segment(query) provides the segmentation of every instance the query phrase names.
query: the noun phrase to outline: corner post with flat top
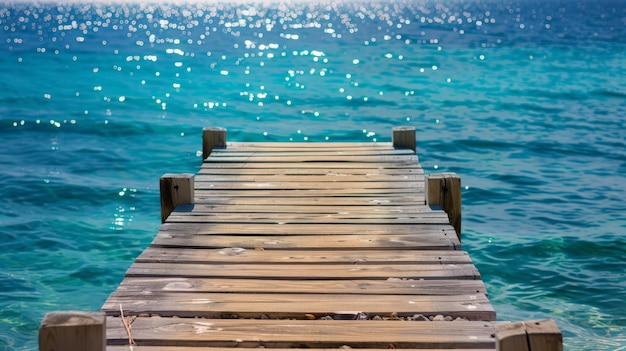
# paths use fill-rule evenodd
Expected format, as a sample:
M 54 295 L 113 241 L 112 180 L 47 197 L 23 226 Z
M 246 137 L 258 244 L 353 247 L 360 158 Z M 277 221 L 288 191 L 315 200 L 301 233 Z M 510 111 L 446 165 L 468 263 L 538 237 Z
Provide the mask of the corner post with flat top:
M 459 176 L 454 173 L 440 173 L 426 176 L 425 192 L 426 194 L 426 206 L 441 208 L 448 216 L 450 223 L 454 228 L 460 242 L 461 240 L 461 180 Z
M 392 131 L 392 139 L 393 147 L 397 149 L 410 149 L 416 152 L 416 135 L 414 127 L 406 126 L 401 126 L 399 127 L 394 127 Z
M 163 224 L 167 218 L 178 205 L 185 204 L 194 204 L 194 174 L 164 174 L 160 179 L 161 220 Z
M 106 351 L 106 320 L 104 312 L 81 312 L 69 311 L 67 312 L 51 312 L 46 314 L 40 326 L 39 333 L 39 351 L 55 351 L 59 350 L 68 351 Z
M 207 127 L 203 129 L 203 160 L 205 160 L 211 153 L 213 149 L 220 148 L 226 148 L 226 134 L 227 130 L 225 128 L 217 127 Z

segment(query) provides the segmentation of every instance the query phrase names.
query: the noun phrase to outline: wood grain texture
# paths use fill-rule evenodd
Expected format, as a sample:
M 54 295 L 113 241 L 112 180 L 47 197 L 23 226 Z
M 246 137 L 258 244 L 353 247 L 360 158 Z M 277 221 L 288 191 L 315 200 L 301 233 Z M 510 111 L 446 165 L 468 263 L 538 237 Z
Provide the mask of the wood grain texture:
M 333 263 L 346 264 L 408 264 L 412 265 L 427 264 L 472 264 L 471 260 L 467 252 L 446 250 L 442 251 L 419 251 L 398 249 L 394 250 L 341 250 L 337 251 L 327 250 L 253 250 L 236 247 L 232 247 L 220 249 L 200 249 L 178 248 L 174 250 L 168 248 L 148 247 L 135 261 L 139 263 L 270 263 L 290 264 L 295 263 L 308 263 L 329 264 Z
M 295 167 L 295 163 L 293 167 L 287 167 L 283 164 L 282 167 L 245 167 L 245 164 L 240 167 L 222 167 L 218 164 L 205 164 L 198 170 L 198 176 L 213 175 L 235 176 L 239 175 L 246 176 L 265 176 L 269 177 L 292 176 L 331 176 L 335 177 L 346 176 L 359 175 L 363 177 L 373 177 L 377 176 L 381 177 L 388 176 L 394 177 L 415 175 L 424 177 L 424 170 L 417 166 L 413 165 L 409 167 L 400 167 L 396 168 L 373 164 L 362 164 L 362 168 L 353 166 L 349 167 L 338 167 L 343 164 L 333 164 L 326 168 L 318 167 L 314 164 L 311 164 L 306 167 Z
M 330 349 L 345 346 L 368 349 L 392 348 L 421 349 L 495 349 L 495 312 L 488 299 L 485 285 L 467 253 L 461 250 L 460 242 L 445 212 L 426 206 L 426 177 L 413 150 L 394 148 L 393 143 L 250 143 L 226 142 L 226 148 L 213 148 L 195 177 L 193 205 L 177 206 L 161 226 L 154 240 L 129 269 L 116 291 L 111 294 L 101 309 L 111 316 L 118 316 L 121 304 L 126 315 L 138 316 L 131 325 L 136 350 L 157 351 L 165 350 L 192 351 L 207 348 L 213 351 L 223 351 L 227 348 L 317 348 Z M 311 320 L 326 316 L 337 318 L 354 318 L 358 312 L 382 316 L 444 315 L 469 319 L 463 322 L 347 320 Z M 107 333 L 109 347 L 128 343 L 128 335 L 118 318 L 111 318 Z M 415 142 L 414 131 L 408 142 Z
M 291 150 L 304 151 L 313 149 L 318 150 L 323 150 L 325 149 L 333 151 L 338 149 L 345 150 L 370 150 L 375 149 L 394 150 L 392 143 L 388 142 L 248 142 L 228 141 L 226 150 L 239 150 L 262 151 Z
M 551 320 L 534 320 L 528 321 L 509 323 L 498 325 L 496 335 L 496 349 L 502 351 L 563 351 L 563 338 L 561 333 L 555 322 Z
M 339 348 L 345 345 L 354 348 L 370 348 L 385 349 L 393 345 L 393 348 L 427 348 L 446 349 L 465 348 L 494 349 L 495 324 L 490 322 L 405 322 L 383 321 L 298 321 L 195 319 L 183 318 L 145 318 L 139 317 L 132 324 L 133 336 L 138 345 L 148 346 L 155 345 L 219 347 Z M 109 317 L 107 321 L 110 326 L 107 333 L 110 345 L 122 345 L 126 343 L 125 331 L 118 318 Z
M 346 224 L 336 223 L 309 225 L 290 224 L 281 222 L 271 223 L 247 223 L 243 225 L 235 223 L 207 223 L 191 222 L 163 223 L 158 235 L 194 235 L 198 234 L 213 235 L 292 235 L 296 236 L 301 235 L 398 235 L 415 236 L 417 241 L 420 237 L 436 236 L 445 237 L 456 236 L 454 229 L 448 224 Z
M 407 189 L 397 188 L 381 189 L 377 188 L 365 189 L 314 189 L 283 189 L 279 190 L 263 189 L 241 189 L 237 190 L 219 189 L 198 189 L 195 191 L 196 195 L 196 200 L 202 203 L 212 203 L 213 201 L 228 200 L 235 201 L 240 198 L 254 198 L 257 203 L 264 204 L 278 199 L 287 203 L 296 199 L 302 199 L 305 203 L 338 204 L 347 201 L 366 203 L 366 202 L 387 201 L 395 203 L 418 203 L 423 204 L 425 200 L 423 193 L 420 189 Z M 353 198 L 348 200 L 345 198 Z
M 410 149 L 414 153 L 416 150 L 416 138 L 415 127 L 407 126 L 403 126 L 399 127 L 394 127 L 392 131 L 392 143 L 394 148 L 399 149 Z
M 154 314 L 165 317 L 238 318 L 248 318 L 261 319 L 266 316 L 272 319 L 307 319 L 307 315 L 313 315 L 317 319 L 328 315 L 332 316 L 349 311 L 356 311 L 371 315 L 385 316 L 395 314 L 399 317 L 405 317 L 421 314 L 427 316 L 441 315 L 466 318 L 472 320 L 493 320 L 496 316 L 485 295 L 440 295 L 434 296 L 412 295 L 364 295 L 357 299 L 353 295 L 337 294 L 277 294 L 217 293 L 154 293 L 141 295 L 114 293 L 102 308 L 108 315 L 119 316 L 119 306 L 123 305 L 124 315 Z
M 225 148 L 226 146 L 227 130 L 223 128 L 217 127 L 208 127 L 203 129 L 203 159 L 205 159 L 211 154 L 213 150 L 217 150 L 221 148 Z
M 135 345 L 132 350 L 135 351 L 232 351 L 232 347 L 217 347 L 195 346 L 139 346 Z M 114 345 L 107 347 L 107 351 L 129 351 L 129 347 L 126 345 Z M 491 347 L 491 348 L 472 349 L 462 348 L 455 348 L 454 351 L 495 351 L 495 348 Z M 441 349 L 435 349 L 429 348 L 427 349 L 405 348 L 402 350 L 411 351 L 441 351 Z M 270 348 L 264 347 L 262 351 L 285 351 L 290 350 L 283 348 Z M 259 351 L 259 348 L 249 348 L 237 347 L 237 351 Z M 329 349 L 331 348 L 318 348 L 319 351 L 337 351 L 337 348 Z M 380 349 L 362 348 L 358 351 L 374 351 Z M 342 348 L 347 348 L 347 344 L 346 346 Z
M 120 293 L 141 295 L 156 292 L 220 293 L 288 293 L 297 294 L 314 292 L 320 294 L 340 294 L 351 295 L 356 298 L 360 295 L 382 294 L 405 295 L 458 295 L 487 294 L 485 287 L 481 280 L 438 279 L 397 279 L 374 280 L 370 279 L 332 280 L 300 280 L 296 279 L 284 280 L 252 278 L 240 279 L 230 279 L 226 278 L 218 279 L 190 278 L 176 277 L 126 277 L 121 283 L 116 293 Z
M 360 249 L 367 250 L 405 249 L 414 250 L 454 250 L 461 246 L 455 234 L 443 236 L 438 233 L 434 235 L 423 234 L 417 235 L 393 235 L 389 234 L 382 236 L 353 234 L 355 235 L 268 235 L 253 236 L 241 235 L 199 235 L 171 234 L 159 233 L 151 245 L 158 247 L 219 248 L 238 247 L 249 249 L 279 250 L 294 249 L 305 249 L 316 250 L 331 249 L 356 250 Z
M 533 321 L 525 321 L 526 329 L 530 346 L 532 351 L 563 351 L 563 336 L 555 321 L 551 320 L 535 320 Z
M 461 180 L 459 176 L 453 173 L 442 173 L 440 174 L 434 174 L 427 177 L 427 185 L 426 190 L 427 194 L 426 201 L 429 206 L 434 206 L 439 207 L 447 213 L 451 224 L 455 229 L 460 241 L 461 239 L 461 219 L 462 215 L 461 210 L 462 205 L 461 186 Z
M 263 150 L 247 150 L 231 149 L 217 150 L 212 156 L 217 159 L 221 157 L 253 157 L 258 156 L 283 157 L 300 157 L 317 156 L 351 158 L 355 156 L 415 156 L 415 154 L 409 150 L 385 149 L 371 149 L 367 148 L 346 150 L 338 149 L 319 149 L 311 148 L 307 149 L 299 148 L 271 150 L 267 148 Z
M 230 205 L 279 206 L 288 206 L 295 207 L 316 205 L 321 206 L 378 206 L 382 207 L 387 206 L 420 206 L 424 204 L 424 194 L 419 194 L 407 196 L 382 195 L 357 197 L 355 196 L 335 196 L 331 194 L 328 196 L 304 196 L 282 197 L 277 196 L 273 197 L 266 197 L 255 195 L 254 193 L 237 196 L 217 196 L 208 190 L 203 193 L 196 191 L 196 205 L 220 205 L 218 204 Z
M 164 174 L 160 179 L 160 192 L 161 214 L 161 219 L 163 223 L 173 210 L 180 204 L 194 204 L 194 174 Z
M 261 169 L 284 170 L 340 170 L 344 169 L 357 170 L 400 170 L 404 171 L 411 170 L 417 171 L 423 169 L 414 162 L 409 161 L 380 163 L 372 159 L 358 162 L 354 160 L 351 162 L 342 162 L 322 161 L 319 157 L 317 161 L 311 160 L 308 162 L 301 162 L 295 158 L 288 160 L 284 159 L 279 165 L 271 162 L 264 162 L 258 159 L 254 162 L 249 162 L 244 158 L 227 160 L 230 162 L 219 162 L 208 157 L 201 168 L 208 169 Z M 412 159 L 416 162 L 416 157 Z M 264 161 L 272 161 L 268 159 Z
M 411 186 L 403 183 L 407 182 L 416 182 L 423 183 L 425 180 L 425 176 L 416 172 L 397 173 L 393 174 L 374 173 L 356 174 L 353 172 L 326 172 L 319 174 L 265 174 L 261 172 L 250 173 L 246 172 L 229 173 L 211 172 L 204 172 L 196 176 L 196 182 L 265 182 L 304 183 L 312 182 L 315 183 L 328 183 L 333 182 L 342 183 L 355 183 L 361 185 L 384 182 L 386 183 L 399 182 L 406 186 Z
M 80 351 L 85 350 L 102 351 L 106 351 L 106 321 L 104 313 L 99 312 L 95 313 L 81 312 L 51 312 L 46 314 L 41 324 L 39 332 L 39 350 L 44 351 L 54 351 L 58 350 L 71 351 Z
M 280 213 L 276 214 L 270 213 L 197 213 L 183 214 L 179 212 L 174 212 L 166 219 L 170 223 L 178 222 L 183 223 L 223 223 L 284 224 L 353 224 L 357 225 L 372 224 L 386 225 L 387 224 L 440 224 L 444 225 L 448 223 L 448 218 L 446 214 L 442 212 L 431 212 L 408 214 L 377 214 L 373 213 L 369 215 L 354 213 L 326 214 Z
M 381 205 L 373 203 L 358 205 L 336 204 L 300 204 L 297 206 L 281 204 L 260 204 L 254 201 L 229 204 L 224 201 L 219 203 L 202 203 L 196 204 L 191 210 L 185 212 L 198 213 L 273 213 L 280 214 L 291 213 L 314 214 L 348 214 L 353 213 L 366 215 L 369 214 L 406 214 L 429 213 L 438 213 L 423 204 L 412 203 L 391 205 Z
M 325 181 L 288 181 L 270 180 L 264 181 L 260 180 L 246 181 L 198 181 L 196 185 L 196 189 L 201 190 L 264 190 L 268 189 L 277 190 L 315 190 L 313 189 L 335 191 L 340 190 L 343 192 L 361 192 L 366 189 L 397 189 L 416 190 L 424 188 L 424 182 L 414 181 L 373 181 L 369 182 L 363 181 L 351 181 L 347 179 L 340 181 L 327 180 Z M 394 193 L 399 191 L 393 190 Z
M 277 264 L 175 264 L 153 263 L 134 263 L 127 272 L 128 277 L 193 277 L 216 278 L 286 279 L 305 280 L 325 279 L 329 280 L 352 279 L 392 279 L 396 278 L 419 279 L 476 279 L 479 275 L 475 267 L 467 264 L 432 264 L 416 265 L 372 264 L 327 264 L 323 265 L 309 264 L 292 264 L 288 266 Z
M 209 164 L 214 163 L 244 163 L 248 164 L 253 163 L 268 163 L 276 166 L 283 163 L 304 163 L 302 164 L 312 163 L 374 163 L 378 165 L 388 163 L 394 165 L 409 165 L 417 162 L 417 156 L 413 155 L 409 156 L 403 155 L 311 155 L 306 153 L 302 153 L 291 155 L 277 156 L 267 153 L 263 154 L 255 153 L 249 156 L 236 156 L 224 155 L 220 157 L 208 157 L 204 162 Z

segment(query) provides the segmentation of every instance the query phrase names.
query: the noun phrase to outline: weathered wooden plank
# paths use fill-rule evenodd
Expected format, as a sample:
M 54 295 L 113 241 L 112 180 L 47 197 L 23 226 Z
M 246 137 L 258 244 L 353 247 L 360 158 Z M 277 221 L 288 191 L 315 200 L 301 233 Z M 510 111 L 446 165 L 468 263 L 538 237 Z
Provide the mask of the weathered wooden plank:
M 264 213 L 191 213 L 185 214 L 178 212 L 173 212 L 166 220 L 171 223 L 176 222 L 203 223 L 203 224 L 214 223 L 226 223 L 285 224 L 355 224 L 359 225 L 368 224 L 448 224 L 448 219 L 445 213 L 439 213 L 435 212 L 431 213 L 401 214 L 372 214 L 368 216 L 363 214 L 320 214 L 286 213 L 282 214 Z
M 386 192 L 410 192 L 414 193 L 417 189 L 424 190 L 424 182 L 411 181 L 401 182 L 368 182 L 332 181 L 318 182 L 262 181 L 196 181 L 196 189 L 201 190 L 232 190 L 241 191 L 252 190 L 256 191 L 261 190 L 283 191 L 290 190 L 300 190 L 331 191 L 335 192 L 339 190 L 343 192 L 362 192 L 363 190 L 374 191 L 381 189 Z
M 213 236 L 218 235 L 266 235 L 270 237 L 284 235 L 322 235 L 326 236 L 345 235 L 358 235 L 365 236 L 368 241 L 375 239 L 371 235 L 398 236 L 404 240 L 414 236 L 413 241 L 417 241 L 430 237 L 451 237 L 456 238 L 456 234 L 453 228 L 448 224 L 389 224 L 385 225 L 365 224 L 333 224 L 303 225 L 283 223 L 267 224 L 250 223 L 243 226 L 239 224 L 227 223 L 218 223 L 199 225 L 195 223 L 165 223 L 161 227 L 158 235 L 191 235 L 204 234 Z
M 287 280 L 265 279 L 227 279 L 184 278 L 180 277 L 169 278 L 163 277 L 126 277 L 120 284 L 116 293 L 121 294 L 140 296 L 157 291 L 166 292 L 213 293 L 290 293 L 297 294 L 314 292 L 318 294 L 341 294 L 352 295 L 356 298 L 362 295 L 378 294 L 397 295 L 460 295 L 487 294 L 485 286 L 481 280 L 433 279 L 426 280 L 402 279 L 370 280 L 366 279 L 356 280 Z
M 357 205 L 374 206 L 382 206 L 409 205 L 420 206 L 424 205 L 424 199 L 423 195 L 406 197 L 402 196 L 348 197 L 315 197 L 311 196 L 303 197 L 282 197 L 261 198 L 257 196 L 220 197 L 210 196 L 200 196 L 196 191 L 196 206 L 204 204 L 237 205 L 247 205 L 270 206 L 278 205 L 299 206 L 313 205 L 330 206 L 353 206 Z M 205 193 L 211 194 L 209 191 Z
M 328 315 L 340 314 L 344 311 L 358 311 L 372 316 L 377 315 L 381 316 L 397 314 L 399 318 L 420 314 L 428 316 L 441 315 L 466 318 L 470 320 L 495 320 L 495 313 L 485 295 L 439 295 L 435 296 L 405 295 L 366 295 L 356 299 L 352 295 L 336 294 L 265 294 L 223 293 L 168 293 L 155 292 L 139 296 L 133 295 L 129 296 L 113 293 L 101 309 L 108 315 L 119 316 L 121 304 L 125 315 L 135 315 L 143 313 L 156 314 L 162 316 L 213 318 L 252 318 L 261 319 L 264 315 L 272 319 L 306 319 L 308 314 L 318 318 Z
M 433 212 L 432 209 L 422 204 L 414 204 L 379 206 L 378 204 L 360 205 L 310 205 L 304 204 L 296 206 L 291 205 L 259 204 L 257 200 L 251 203 L 231 204 L 222 203 L 218 204 L 209 204 L 205 203 L 195 204 L 191 209 L 191 213 L 281 213 L 279 214 L 292 213 L 325 214 L 411 214 Z M 183 212 L 189 212 L 188 208 Z
M 188 217 L 190 222 L 196 221 L 200 218 L 207 223 L 213 223 L 213 217 L 218 217 L 223 221 L 238 220 L 236 219 L 245 220 L 258 219 L 260 224 L 267 220 L 275 221 L 276 220 L 284 219 L 288 222 L 292 220 L 304 220 L 308 221 L 313 220 L 319 221 L 320 224 L 329 220 L 362 219 L 362 224 L 368 224 L 367 220 L 382 220 L 389 219 L 407 221 L 413 220 L 442 219 L 447 219 L 447 214 L 441 210 L 431 211 L 400 212 L 362 211 L 351 211 L 347 210 L 341 211 L 321 213 L 311 212 L 303 212 L 300 208 L 300 212 L 260 212 L 242 211 L 232 212 L 227 208 L 224 212 L 202 211 L 188 211 L 184 217 Z M 179 216 L 183 217 L 182 212 Z
M 274 279 L 293 279 L 300 280 L 333 279 L 341 280 L 346 279 L 388 279 L 393 278 L 420 279 L 468 279 L 473 280 L 480 276 L 474 265 L 462 264 L 429 264 L 417 265 L 383 264 L 292 264 L 288 266 L 277 264 L 174 264 L 152 263 L 134 263 L 127 272 L 127 276 L 142 277 L 192 277 Z
M 348 185 L 352 183 L 393 183 L 397 182 L 405 186 L 412 186 L 412 183 L 418 182 L 423 187 L 425 182 L 425 176 L 421 174 L 359 174 L 355 175 L 351 174 L 328 173 L 321 175 L 285 175 L 275 174 L 271 175 L 247 174 L 201 174 L 195 177 L 195 182 L 231 182 L 235 183 L 246 182 L 262 182 L 285 183 L 320 183 L 325 184 L 329 182 L 344 183 Z
M 454 250 L 461 247 L 455 234 L 451 235 L 393 235 L 389 234 L 384 236 L 362 235 L 289 235 L 277 236 L 273 235 L 259 236 L 233 235 L 193 235 L 177 234 L 160 232 L 151 245 L 163 247 L 216 248 L 237 247 L 248 249 L 271 249 L 275 250 L 296 249 L 349 249 L 360 250 L 375 249 L 379 250 L 392 249 L 427 250 Z
M 325 250 L 291 250 L 287 251 L 275 250 L 251 250 L 240 248 L 208 249 L 197 249 L 148 247 L 136 260 L 136 262 L 147 263 L 230 263 L 234 264 L 243 263 L 332 263 L 369 264 L 378 263 L 417 264 L 471 264 L 472 262 L 466 251 L 433 251 L 391 250 L 380 251 L 354 250 L 335 251 Z
M 139 317 L 132 324 L 133 337 L 140 346 L 161 345 L 219 347 L 339 348 L 343 346 L 354 348 L 423 348 L 449 349 L 460 348 L 495 349 L 495 322 L 404 322 L 382 321 L 298 321 L 203 319 L 177 318 Z M 125 345 L 128 341 L 126 330 L 119 318 L 107 317 L 107 336 L 110 345 Z
M 422 169 L 420 165 L 415 162 L 408 161 L 404 162 L 399 161 L 386 163 L 372 162 L 325 162 L 321 161 L 313 162 L 299 162 L 295 160 L 291 162 L 283 162 L 279 165 L 271 162 L 248 162 L 244 159 L 239 162 L 220 162 L 220 160 L 208 162 L 212 158 L 208 157 L 203 163 L 202 168 L 211 169 L 229 168 L 240 169 L 279 169 L 283 170 L 288 169 L 323 169 L 327 170 L 346 169 L 355 169 L 366 170 L 370 169 L 389 170 L 413 170 L 417 171 Z
M 366 168 L 336 168 L 338 167 L 326 168 L 314 167 L 308 168 L 287 168 L 283 167 L 279 168 L 275 167 L 273 168 L 231 167 L 227 168 L 223 167 L 213 167 L 209 164 L 204 164 L 198 171 L 198 176 L 211 175 L 222 175 L 227 176 L 242 175 L 257 176 L 261 175 L 282 177 L 287 176 L 305 176 L 309 177 L 314 176 L 352 176 L 373 177 L 377 176 L 381 177 L 388 176 L 396 177 L 401 176 L 411 176 L 413 175 L 424 176 L 424 170 L 418 167 L 402 168 L 381 168 L 371 165 Z
M 313 155 L 309 156 L 300 154 L 296 154 L 288 156 L 271 156 L 271 154 L 263 155 L 253 155 L 249 156 L 236 156 L 208 157 L 203 163 L 238 163 L 242 162 L 249 163 L 269 163 L 274 165 L 284 163 L 292 163 L 296 162 L 303 163 L 315 163 L 319 162 L 326 163 L 372 163 L 381 164 L 385 163 L 396 164 L 405 164 L 418 163 L 417 155 L 409 156 L 402 155 L 398 156 L 391 155 L 371 156 L 356 156 L 334 155 L 323 155 L 319 156 Z
M 227 141 L 227 145 L 226 150 L 249 150 L 253 151 L 260 150 L 309 150 L 311 149 L 322 150 L 326 149 L 331 150 L 335 150 L 339 149 L 344 150 L 351 150 L 355 149 L 359 150 L 384 149 L 394 150 L 393 146 L 391 142 L 249 142 Z
M 134 345 L 132 350 L 135 351 L 233 351 L 231 347 L 219 347 L 193 346 L 140 346 Z M 129 346 L 125 345 L 111 345 L 107 347 L 107 351 L 129 351 Z M 462 348 L 455 348 L 454 351 L 495 351 L 495 348 L 470 349 Z M 286 351 L 291 350 L 284 348 L 270 348 L 264 347 L 262 351 Z M 404 348 L 405 351 L 442 351 L 439 349 L 418 349 Z M 237 351 L 259 351 L 259 348 L 249 348 L 237 347 Z M 322 348 L 318 348 L 319 351 L 337 351 L 337 349 Z M 380 351 L 380 349 L 371 349 L 363 348 L 358 351 Z
M 360 197 L 401 196 L 418 198 L 424 201 L 424 196 L 423 191 L 418 188 L 410 188 L 356 189 L 336 188 L 338 189 L 290 189 L 288 190 L 274 189 L 269 190 L 265 189 L 199 189 L 195 190 L 196 197 L 208 197 L 212 196 L 223 197 L 253 196 L 272 197 L 304 197 L 308 196 L 319 197 L 343 197 L 347 196 Z
M 384 149 L 380 148 L 376 149 L 365 148 L 359 149 L 324 149 L 308 148 L 278 149 L 250 150 L 244 150 L 237 148 L 228 148 L 230 149 L 215 150 L 210 157 L 220 158 L 221 157 L 247 157 L 256 156 L 279 157 L 291 157 L 330 156 L 332 157 L 337 156 L 346 158 L 350 157 L 371 156 L 415 156 L 415 153 L 410 150 L 394 149 Z

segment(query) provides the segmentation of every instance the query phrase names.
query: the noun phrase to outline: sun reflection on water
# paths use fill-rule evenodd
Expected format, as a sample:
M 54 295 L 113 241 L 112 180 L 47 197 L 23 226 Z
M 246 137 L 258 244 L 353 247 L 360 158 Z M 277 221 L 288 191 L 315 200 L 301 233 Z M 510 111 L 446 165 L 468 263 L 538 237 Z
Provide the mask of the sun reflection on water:
M 237 140 L 310 142 L 327 141 L 387 141 L 391 125 L 420 125 L 429 153 L 451 155 L 423 163 L 427 171 L 450 170 L 450 163 L 475 175 L 465 193 L 476 208 L 487 206 L 483 214 L 475 212 L 473 226 L 502 218 L 522 217 L 529 231 L 554 225 L 584 234 L 588 227 L 573 228 L 576 222 L 599 224 L 621 214 L 618 175 L 607 184 L 607 165 L 620 170 L 624 127 L 605 116 L 621 116 L 623 88 L 618 74 L 606 75 L 623 67 L 623 55 L 606 49 L 623 39 L 622 26 L 604 25 L 604 14 L 620 15 L 620 8 L 601 9 L 593 32 L 572 10 L 571 2 L 543 2 L 533 13 L 532 2 L 483 1 L 473 2 L 396 1 L 266 3 L 262 2 L 196 3 L 19 3 L 0 7 L 0 47 L 3 77 L 0 110 L 11 133 L 25 137 L 46 135 L 40 147 L 55 164 L 36 180 L 51 189 L 74 167 L 90 177 L 112 169 L 130 178 L 136 175 L 126 162 L 144 162 L 128 153 L 163 152 L 179 163 L 186 155 L 197 160 L 203 153 L 187 144 L 204 125 L 226 126 Z M 608 338 L 619 334 L 619 323 L 606 318 L 609 302 L 592 298 L 583 305 L 541 301 L 562 316 L 574 313 L 590 330 L 568 326 L 572 336 L 605 332 Z M 103 192 L 110 204 L 103 218 L 115 241 L 137 219 L 135 189 L 118 185 Z M 545 190 L 516 184 L 510 188 L 495 173 L 527 172 L 534 165 L 547 184 L 559 183 L 564 194 L 545 196 Z M 488 148 L 512 148 L 512 139 L 531 150 L 511 156 L 520 158 L 533 152 L 549 156 L 533 165 L 532 159 L 520 166 L 503 155 L 467 166 L 468 160 L 457 155 L 482 157 Z M 593 172 L 603 173 L 582 187 L 583 174 L 601 153 L 571 143 L 572 151 L 556 149 L 542 140 L 567 140 L 574 132 L 579 143 L 594 146 L 610 155 Z M 551 270 L 580 283 L 580 268 L 590 260 L 573 261 L 557 252 L 552 259 L 533 260 L 537 266 L 552 265 Z M 606 290 L 620 273 L 617 263 L 605 269 L 589 267 L 589 272 L 601 272 L 604 277 L 589 278 L 582 299 L 599 284 Z M 582 214 L 590 214 L 589 199 L 601 187 L 613 189 L 601 199 L 619 209 L 596 214 L 594 220 L 581 220 Z M 495 256 L 477 260 L 485 264 L 511 255 L 496 255 L 491 247 L 502 245 L 506 237 L 501 232 L 481 236 L 489 250 L 475 250 Z M 75 167 L 67 150 L 75 144 L 86 148 L 77 151 L 103 159 Z M 569 162 L 570 152 L 576 156 L 567 170 L 582 172 L 561 182 L 565 170 L 554 171 L 556 162 Z M 554 210 L 543 204 L 565 198 L 585 205 Z M 517 289 L 504 290 L 511 277 L 502 278 L 505 302 L 520 300 Z M 592 139 L 604 122 L 612 129 L 598 145 Z M 562 286 L 564 293 L 578 292 L 575 283 Z M 502 145 L 485 143 L 487 138 L 508 139 Z M 497 276 L 501 270 L 496 267 L 485 275 Z M 535 195 L 532 207 L 522 200 Z M 599 260 L 622 255 L 594 255 Z M 442 133 L 454 140 L 436 140 Z M 159 135 L 164 140 L 153 140 L 145 135 Z M 69 188 L 75 187 L 75 179 L 68 179 Z M 523 229 L 509 228 L 513 236 Z M 619 233 L 617 225 L 606 232 Z M 180 155 L 170 150 L 186 148 Z M 503 189 L 489 191 L 495 184 Z M 519 249 L 526 258 L 529 250 Z M 514 200 L 523 204 L 512 208 Z

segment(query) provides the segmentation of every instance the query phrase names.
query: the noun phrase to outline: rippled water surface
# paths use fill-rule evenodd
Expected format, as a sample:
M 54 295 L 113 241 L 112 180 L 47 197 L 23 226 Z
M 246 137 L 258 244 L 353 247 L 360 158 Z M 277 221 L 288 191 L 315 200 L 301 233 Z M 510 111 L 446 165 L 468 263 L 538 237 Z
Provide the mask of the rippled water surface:
M 150 243 L 159 226 L 158 177 L 168 172 L 195 172 L 200 164 L 201 130 L 203 126 L 226 126 L 231 141 L 389 141 L 392 126 L 409 125 L 417 127 L 418 153 L 427 172 L 454 171 L 463 177 L 464 245 L 481 271 L 500 320 L 554 318 L 562 329 L 568 350 L 626 350 L 626 205 L 626 8 L 621 0 L 541 1 L 426 1 L 180 4 L 0 3 L 0 253 L 0 350 L 35 350 L 39 321 L 48 310 L 98 310 L 138 254 Z

